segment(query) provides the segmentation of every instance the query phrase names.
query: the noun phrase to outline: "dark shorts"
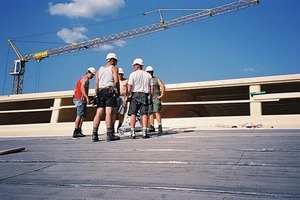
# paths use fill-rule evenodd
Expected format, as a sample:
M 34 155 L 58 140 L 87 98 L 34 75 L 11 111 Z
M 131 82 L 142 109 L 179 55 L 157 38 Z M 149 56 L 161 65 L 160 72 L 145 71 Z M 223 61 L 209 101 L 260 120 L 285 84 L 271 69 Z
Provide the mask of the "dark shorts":
M 80 100 L 76 98 L 73 98 L 73 103 L 75 104 L 77 111 L 77 116 L 82 117 L 86 117 L 87 111 L 87 105 L 86 101 Z
M 150 114 L 155 113 L 160 113 L 162 109 L 162 105 L 160 100 L 158 99 L 156 98 L 158 97 L 153 97 L 152 104 L 149 105 L 148 113 Z
M 100 108 L 111 107 L 116 107 L 116 97 L 113 90 L 111 90 L 106 88 L 104 89 L 100 89 L 98 95 L 98 97 L 97 108 L 102 107 Z
M 144 93 L 137 92 L 133 93 L 129 108 L 128 115 L 136 115 L 138 112 L 139 111 L 141 116 L 143 115 L 147 115 L 148 113 L 148 109 L 149 103 L 148 97 L 149 95 L 145 93 Z

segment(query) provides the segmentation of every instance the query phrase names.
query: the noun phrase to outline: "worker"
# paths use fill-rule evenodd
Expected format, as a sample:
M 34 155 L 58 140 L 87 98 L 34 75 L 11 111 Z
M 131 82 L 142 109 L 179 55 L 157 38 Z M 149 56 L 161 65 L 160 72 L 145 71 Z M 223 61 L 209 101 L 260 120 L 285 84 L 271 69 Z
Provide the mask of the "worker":
M 86 74 L 79 79 L 76 83 L 74 90 L 73 101 L 76 107 L 77 111 L 77 115 L 75 121 L 75 128 L 73 134 L 73 138 L 85 137 L 85 136 L 82 132 L 82 125 L 87 113 L 87 104 L 90 104 L 90 100 L 88 96 L 89 88 L 89 80 L 93 78 L 96 72 L 95 68 L 90 66 L 87 70 Z
M 141 58 L 136 58 L 133 63 L 134 70 L 135 71 L 130 74 L 128 82 L 128 90 L 129 94 L 128 97 L 130 100 L 130 104 L 129 108 L 128 115 L 132 117 L 130 119 L 131 135 L 132 139 L 136 138 L 135 128 L 136 120 L 136 115 L 139 113 L 142 118 L 142 130 L 143 138 L 149 138 L 147 127 L 148 127 L 148 112 L 149 100 L 151 100 L 151 96 L 153 93 L 153 88 L 152 77 L 146 72 L 142 70 L 143 66 L 144 66 L 143 61 Z
M 116 53 L 108 53 L 106 57 L 106 64 L 98 69 L 96 73 L 95 86 L 95 91 L 97 98 L 97 109 L 96 113 L 94 117 L 93 124 L 92 141 L 95 142 L 99 141 L 98 132 L 99 125 L 102 118 L 105 113 L 106 135 L 106 141 L 111 141 L 118 140 L 121 138 L 114 135 L 112 127 L 112 120 L 113 108 L 116 107 L 116 101 L 119 91 L 118 68 L 116 67 L 118 59 Z
M 113 109 L 114 115 L 113 113 L 112 123 L 113 133 L 115 133 L 115 122 L 118 116 L 119 120 L 118 118 L 119 124 L 118 122 L 117 133 L 120 127 L 121 127 L 124 120 L 124 116 L 127 111 L 127 87 L 128 79 L 124 77 L 124 71 L 122 68 L 118 68 L 119 85 L 120 87 L 119 89 L 120 93 L 119 97 L 117 99 L 117 106 Z
M 149 120 L 150 124 L 149 128 L 149 132 L 155 132 L 154 123 L 155 119 L 157 120 L 158 126 L 158 134 L 160 134 L 163 132 L 162 127 L 162 120 L 161 115 L 162 107 L 161 100 L 163 97 L 165 93 L 165 86 L 162 80 L 158 77 L 154 77 L 154 69 L 152 66 L 148 66 L 146 69 L 146 73 L 147 72 L 151 75 L 153 83 L 154 91 L 152 98 L 152 103 L 149 107 L 148 114 L 149 112 Z
M 120 95 L 117 101 L 117 112 L 119 121 L 117 129 L 118 133 L 119 128 L 122 126 L 124 119 L 124 117 L 127 111 L 127 104 L 128 86 L 128 79 L 124 77 L 124 70 L 121 68 L 119 68 L 118 71 L 119 80 L 120 90 Z

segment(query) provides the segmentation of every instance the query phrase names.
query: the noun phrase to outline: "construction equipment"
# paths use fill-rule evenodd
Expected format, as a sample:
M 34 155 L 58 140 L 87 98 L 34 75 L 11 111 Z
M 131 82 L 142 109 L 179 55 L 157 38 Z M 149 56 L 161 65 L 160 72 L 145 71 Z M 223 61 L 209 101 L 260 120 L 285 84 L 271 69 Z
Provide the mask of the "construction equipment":
M 13 94 L 22 94 L 23 87 L 23 83 L 25 70 L 25 62 L 24 58 L 20 52 L 17 48 L 12 41 L 12 40 L 9 39 L 8 41 L 17 55 L 19 59 L 14 61 L 14 65 L 13 70 L 9 73 L 14 77 L 13 84 Z
M 176 27 L 181 25 L 216 16 L 249 7 L 255 5 L 259 4 L 259 0 L 241 0 L 223 5 L 213 8 L 205 9 L 160 9 L 144 13 L 146 15 L 151 13 L 158 12 L 160 17 L 160 22 L 140 27 L 126 31 L 82 42 L 72 44 L 57 48 L 46 50 L 39 52 L 30 54 L 23 56 L 21 54 L 11 40 L 8 41 L 16 53 L 19 59 L 15 61 L 14 70 L 10 74 L 14 76 L 13 89 L 13 94 L 22 94 L 23 86 L 23 78 L 25 70 L 25 62 L 27 62 L 35 60 L 40 61 L 45 58 L 52 57 L 64 54 L 80 51 L 87 49 L 94 48 L 101 45 L 108 44 L 118 41 L 133 38 L 144 35 L 164 30 L 168 28 Z M 176 18 L 167 21 L 163 20 L 162 11 L 167 11 L 168 10 L 197 10 L 197 12 Z

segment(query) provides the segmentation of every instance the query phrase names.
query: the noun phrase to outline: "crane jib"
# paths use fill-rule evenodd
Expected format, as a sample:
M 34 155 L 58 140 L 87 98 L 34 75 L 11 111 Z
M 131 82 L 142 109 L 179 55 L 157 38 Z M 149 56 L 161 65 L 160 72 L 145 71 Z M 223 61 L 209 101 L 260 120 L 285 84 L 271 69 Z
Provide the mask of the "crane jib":
M 197 10 L 198 12 L 165 21 L 162 17 L 162 10 L 182 10 L 180 9 L 160 9 L 150 12 L 144 13 L 144 15 L 149 14 L 155 12 L 159 12 L 160 18 L 160 22 L 140 27 L 122 32 L 105 36 L 82 42 L 76 42 L 62 47 L 50 49 L 39 52 L 34 53 L 23 56 L 11 40 L 7 40 L 17 55 L 19 59 L 15 61 L 14 68 L 10 74 L 14 76 L 13 87 L 13 94 L 22 94 L 23 84 L 23 78 L 25 70 L 25 62 L 33 61 L 35 60 L 40 61 L 45 58 L 52 57 L 64 54 L 80 51 L 87 49 L 94 48 L 101 45 L 108 44 L 119 41 L 137 37 L 148 34 L 164 30 L 167 28 L 171 28 L 193 22 L 219 15 L 228 13 L 233 11 L 238 10 L 259 4 L 259 0 L 241 0 L 226 4 L 216 7 L 208 9 L 182 9 L 185 10 Z
M 119 40 L 124 40 L 137 37 L 155 32 L 189 23 L 215 16 L 227 13 L 235 10 L 239 10 L 259 3 L 259 0 L 243 0 L 234 2 L 213 8 L 209 9 L 205 9 L 195 13 L 183 16 L 173 19 L 167 21 L 163 21 L 149 25 L 114 34 L 78 43 L 74 43 L 66 46 L 47 50 L 41 52 L 30 54 L 23 57 L 26 62 L 35 60 L 39 61 L 47 57 L 52 57 L 64 54 L 66 54 L 83 50 L 97 47 L 101 45 L 108 44 L 115 42 Z

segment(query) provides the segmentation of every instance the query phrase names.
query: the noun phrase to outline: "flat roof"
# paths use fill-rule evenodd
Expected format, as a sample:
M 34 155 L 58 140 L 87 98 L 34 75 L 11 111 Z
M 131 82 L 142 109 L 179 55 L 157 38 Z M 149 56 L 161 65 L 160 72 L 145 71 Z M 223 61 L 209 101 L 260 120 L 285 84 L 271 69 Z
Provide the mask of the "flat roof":
M 170 130 L 160 137 L 156 134 L 151 134 L 151 138 L 145 139 L 138 138 L 134 140 L 122 135 L 121 140 L 113 142 L 106 142 L 104 136 L 100 135 L 101 141 L 93 143 L 90 137 L 75 139 L 68 137 L 0 138 L 0 151 L 24 146 L 25 150 L 15 153 L 0 156 L 0 192 L 2 200 L 15 199 L 121 199 L 125 200 L 156 199 L 170 199 L 174 200 L 191 199 L 250 199 L 254 200 L 269 199 L 300 199 L 300 158 L 300 130 L 263 130 L 259 129 L 233 130 L 193 130 L 187 128 Z

